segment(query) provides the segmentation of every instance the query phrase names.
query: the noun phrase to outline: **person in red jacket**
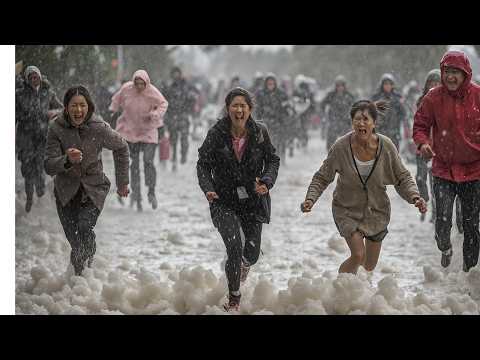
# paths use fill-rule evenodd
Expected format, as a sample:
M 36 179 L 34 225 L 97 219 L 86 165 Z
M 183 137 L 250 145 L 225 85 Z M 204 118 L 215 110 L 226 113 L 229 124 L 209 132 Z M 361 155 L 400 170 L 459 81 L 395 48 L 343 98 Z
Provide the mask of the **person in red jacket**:
M 423 99 L 414 117 L 413 137 L 423 157 L 428 160 L 433 158 L 432 169 L 436 206 L 435 237 L 438 247 L 442 252 L 441 265 L 446 268 L 450 264 L 452 255 L 450 236 L 452 221 L 453 203 L 456 196 L 460 198 L 463 215 L 464 241 L 463 246 L 463 270 L 467 272 L 478 263 L 480 237 L 479 228 L 480 204 L 480 87 L 472 82 L 472 70 L 467 56 L 461 51 L 448 51 L 443 57 L 440 63 L 442 85 L 431 89 Z M 433 142 L 429 142 L 431 130 Z

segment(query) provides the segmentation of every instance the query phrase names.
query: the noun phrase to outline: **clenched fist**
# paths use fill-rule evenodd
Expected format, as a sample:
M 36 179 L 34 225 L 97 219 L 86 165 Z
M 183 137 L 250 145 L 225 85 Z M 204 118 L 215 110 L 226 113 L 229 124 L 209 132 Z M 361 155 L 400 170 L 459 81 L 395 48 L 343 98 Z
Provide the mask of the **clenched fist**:
M 310 212 L 313 206 L 313 201 L 311 200 L 305 200 L 301 205 L 301 211 L 304 213 Z
M 81 151 L 75 148 L 69 148 L 66 153 L 70 162 L 74 164 L 77 164 L 81 162 L 83 158 L 83 155 Z

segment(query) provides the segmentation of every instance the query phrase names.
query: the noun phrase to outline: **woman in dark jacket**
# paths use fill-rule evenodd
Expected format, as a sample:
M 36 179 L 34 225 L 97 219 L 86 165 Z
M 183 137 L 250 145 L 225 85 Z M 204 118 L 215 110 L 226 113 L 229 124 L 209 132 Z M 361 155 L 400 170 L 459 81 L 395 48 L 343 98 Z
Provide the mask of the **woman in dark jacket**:
M 64 98 L 64 113 L 55 119 L 49 126 L 45 162 L 45 169 L 47 174 L 55 176 L 54 181 L 57 211 L 67 238 L 71 246 L 71 262 L 77 275 L 81 275 L 86 262 L 90 268 L 96 250 L 95 235 L 93 229 L 101 212 L 110 187 L 110 181 L 103 172 L 102 149 L 106 148 L 113 151 L 117 189 L 117 193 L 124 198 L 129 194 L 129 153 L 128 146 L 125 140 L 105 122 L 94 114 L 95 107 L 87 89 L 82 86 L 74 86 L 67 91 Z
M 280 158 L 276 155 L 267 130 L 264 126 L 254 121 L 251 115 L 253 108 L 253 99 L 248 91 L 237 87 L 229 92 L 225 99 L 226 107 L 226 116 L 221 119 L 210 129 L 204 142 L 199 149 L 199 158 L 197 164 L 197 173 L 200 186 L 210 204 L 211 217 L 214 225 L 220 233 L 225 244 L 228 258 L 225 267 L 229 290 L 229 300 L 224 307 L 226 311 L 239 310 L 240 296 L 240 282 L 245 282 L 250 266 L 257 262 L 260 252 L 262 224 L 270 222 L 270 199 L 269 190 L 274 186 L 278 173 Z

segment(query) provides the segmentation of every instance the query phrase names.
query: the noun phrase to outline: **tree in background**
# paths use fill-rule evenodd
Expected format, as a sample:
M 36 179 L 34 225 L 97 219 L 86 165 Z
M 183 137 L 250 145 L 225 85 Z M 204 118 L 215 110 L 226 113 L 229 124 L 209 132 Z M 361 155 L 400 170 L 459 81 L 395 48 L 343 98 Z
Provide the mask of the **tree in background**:
M 118 62 L 117 55 L 117 45 L 17 45 L 15 51 L 15 62 L 23 61 L 24 67 L 31 65 L 38 66 L 42 73 L 47 77 L 61 98 L 68 87 L 80 83 L 94 90 L 101 85 L 108 87 L 114 85 L 117 77 Z M 121 79 L 129 79 L 135 70 L 142 68 L 148 72 L 154 82 L 166 77 L 172 64 L 169 56 L 172 50 L 163 45 L 124 45 L 124 73 Z

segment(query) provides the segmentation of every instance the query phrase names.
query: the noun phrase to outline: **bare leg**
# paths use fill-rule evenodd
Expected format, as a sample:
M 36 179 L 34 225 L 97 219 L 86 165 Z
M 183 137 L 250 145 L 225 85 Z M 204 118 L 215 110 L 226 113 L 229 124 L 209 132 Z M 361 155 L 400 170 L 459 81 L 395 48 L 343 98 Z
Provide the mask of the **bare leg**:
M 364 237 L 362 233 L 356 231 L 351 235 L 350 239 L 347 238 L 346 240 L 351 252 L 351 256 L 346 260 L 342 263 L 339 269 L 339 273 L 349 273 L 356 274 L 359 266 L 363 264 L 365 260 L 365 246 L 363 240 Z
M 381 249 L 382 243 L 383 242 L 376 242 L 366 239 L 365 240 L 365 244 L 366 252 L 365 261 L 363 265 L 366 271 L 373 271 L 377 265 Z

